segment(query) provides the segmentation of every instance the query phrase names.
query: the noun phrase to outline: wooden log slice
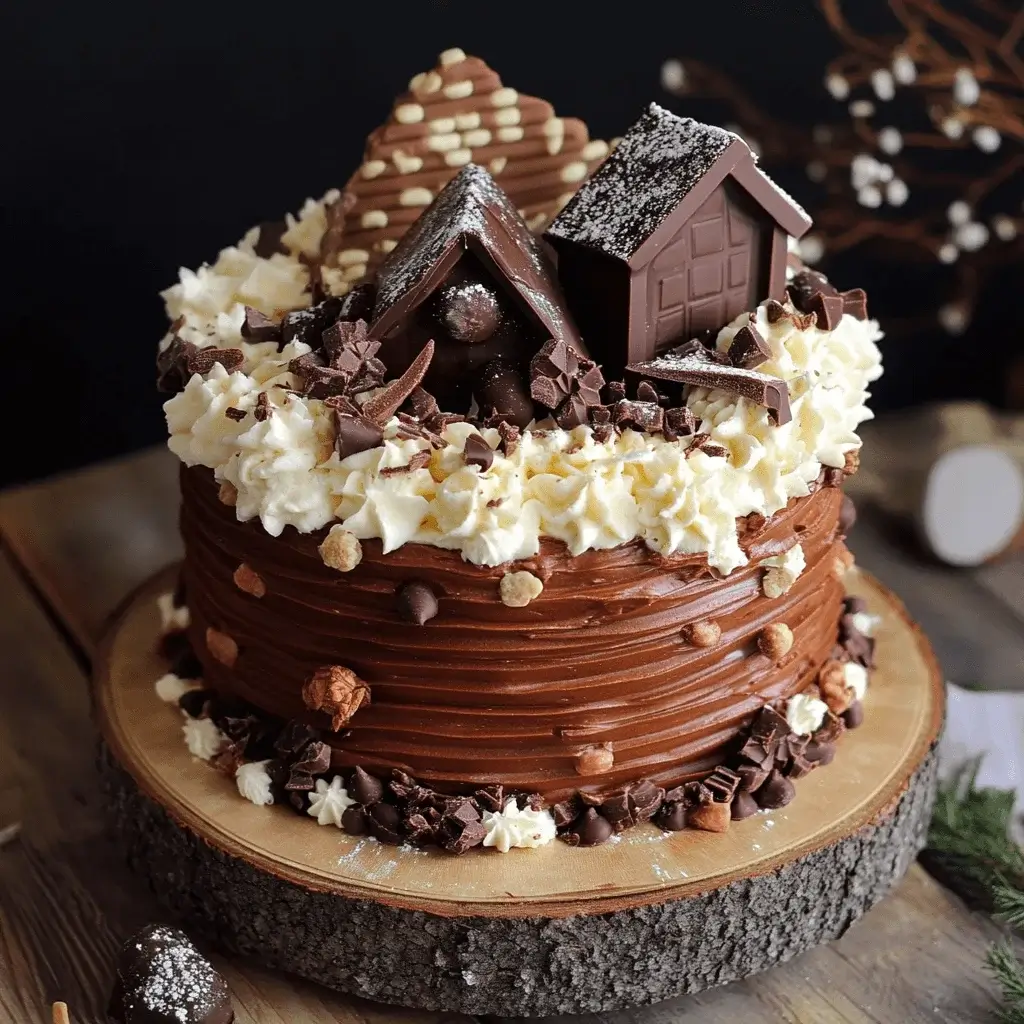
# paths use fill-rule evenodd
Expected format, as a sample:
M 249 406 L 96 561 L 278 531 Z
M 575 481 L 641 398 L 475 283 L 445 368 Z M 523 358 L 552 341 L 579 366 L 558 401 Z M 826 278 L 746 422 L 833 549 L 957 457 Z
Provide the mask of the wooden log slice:
M 464 856 L 386 846 L 323 826 L 281 807 L 259 808 L 240 799 L 231 780 L 186 753 L 177 709 L 157 702 L 152 683 L 166 668 L 153 651 L 158 624 L 154 597 L 171 586 L 170 572 L 150 581 L 129 601 L 108 636 L 96 677 L 96 712 L 102 736 L 101 761 L 113 823 L 131 865 L 145 876 L 168 911 L 192 933 L 269 965 L 353 994 L 388 1003 L 473 1014 L 532 1015 L 601 1011 L 650 1003 L 743 978 L 841 935 L 903 875 L 925 842 L 936 777 L 935 747 L 943 714 L 942 681 L 930 649 L 897 600 L 870 578 L 852 571 L 846 580 L 884 620 L 878 632 L 879 664 L 866 699 L 866 722 L 841 740 L 835 762 L 797 782 L 796 801 L 780 811 L 763 812 L 719 835 L 694 831 L 667 834 L 645 824 L 598 848 L 572 848 L 558 841 L 538 850 L 474 850 Z

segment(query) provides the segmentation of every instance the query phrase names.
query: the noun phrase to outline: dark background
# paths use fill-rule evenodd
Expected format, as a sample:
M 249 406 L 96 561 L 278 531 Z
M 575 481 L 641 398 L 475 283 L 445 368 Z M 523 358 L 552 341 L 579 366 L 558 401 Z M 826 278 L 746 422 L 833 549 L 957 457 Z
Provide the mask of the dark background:
M 672 100 L 659 87 L 660 64 L 667 58 L 693 56 L 719 64 L 777 112 L 809 125 L 837 114 L 821 84 L 822 68 L 838 48 L 812 2 L 614 3 L 615 17 L 602 16 L 600 5 L 447 3 L 292 4 L 83 3 L 31 4 L 18 0 L 0 16 L 2 96 L 3 312 L 0 340 L 5 356 L 4 418 L 8 426 L 0 484 L 24 480 L 161 441 L 165 431 L 153 371 L 154 348 L 166 325 L 157 291 L 175 282 L 177 269 L 210 260 L 254 223 L 298 209 L 304 199 L 343 184 L 358 163 L 365 135 L 385 118 L 393 97 L 415 72 L 431 68 L 439 50 L 456 45 L 487 60 L 510 86 L 551 100 L 560 114 L 584 117 L 594 138 L 620 135 L 651 98 L 698 117 L 723 116 L 711 106 Z M 987 394 L 998 390 L 998 360 L 961 357 L 965 342 L 941 334 L 886 351 L 887 374 L 876 388 L 876 408 L 940 396 Z M 927 278 L 901 279 L 854 264 L 838 283 L 878 285 L 883 307 L 898 301 L 901 287 L 934 288 Z M 806 181 L 782 178 L 783 184 L 808 199 Z M 863 0 L 870 21 L 872 5 L 885 15 L 880 0 Z

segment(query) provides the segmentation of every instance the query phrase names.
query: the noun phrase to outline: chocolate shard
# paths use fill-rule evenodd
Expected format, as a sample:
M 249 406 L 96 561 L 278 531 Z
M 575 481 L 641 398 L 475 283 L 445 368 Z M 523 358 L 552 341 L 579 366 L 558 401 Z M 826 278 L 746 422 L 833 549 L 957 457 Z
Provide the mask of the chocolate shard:
M 477 434 L 472 434 L 467 437 L 464 443 L 463 458 L 467 465 L 478 467 L 482 473 L 487 471 L 494 462 L 494 451 L 483 437 Z
M 679 356 L 670 352 L 653 360 L 627 365 L 626 370 L 641 376 L 664 381 L 725 390 L 767 408 L 771 419 L 777 426 L 791 421 L 788 386 L 784 380 L 739 367 L 712 364 L 702 356 L 692 355 Z
M 815 312 L 814 301 L 819 294 L 828 297 L 836 297 L 839 293 L 823 273 L 806 268 L 796 274 L 787 285 L 787 293 L 795 308 L 805 314 Z
M 277 342 L 281 335 L 281 327 L 260 311 L 250 306 L 244 306 L 244 319 L 240 330 L 241 336 L 248 341 L 256 343 L 263 342 Z
M 344 459 L 352 455 L 378 447 L 383 443 L 383 432 L 381 426 L 362 415 L 345 412 L 335 408 L 334 415 L 336 436 L 335 447 L 339 458 Z
M 556 422 L 565 429 L 571 429 L 587 422 L 589 409 L 601 404 L 601 389 L 605 383 L 599 367 L 562 339 L 548 341 L 533 358 L 530 365 L 530 395 L 534 401 L 552 411 Z
M 733 365 L 745 369 L 753 369 L 760 365 L 770 358 L 772 354 L 770 346 L 753 324 L 748 324 L 741 328 L 734 337 L 728 350 L 728 356 Z
M 313 350 L 321 345 L 321 336 L 326 328 L 336 320 L 341 311 L 341 299 L 329 298 L 318 304 L 305 309 L 292 311 L 285 315 L 281 325 L 281 340 L 284 345 L 297 341 L 308 345 Z
M 840 293 L 843 304 L 843 313 L 848 314 L 859 320 L 868 319 L 867 298 L 866 292 L 860 288 L 855 288 Z
M 711 792 L 715 802 L 730 803 L 738 788 L 741 780 L 739 774 L 724 766 L 719 766 L 708 778 L 704 780 L 704 784 Z
M 364 403 L 361 408 L 362 416 L 382 427 L 420 385 L 429 367 L 434 354 L 434 342 L 429 340 L 401 377 L 388 383 L 384 389 Z
M 820 291 L 812 300 L 810 304 L 810 312 L 814 314 L 819 328 L 824 331 L 832 331 L 838 326 L 843 316 L 844 304 L 843 299 L 837 295 L 828 296 Z
M 617 403 L 612 412 L 612 417 L 616 425 L 621 428 L 630 428 L 641 432 L 656 433 L 663 429 L 665 412 L 661 406 L 653 402 L 623 400 Z

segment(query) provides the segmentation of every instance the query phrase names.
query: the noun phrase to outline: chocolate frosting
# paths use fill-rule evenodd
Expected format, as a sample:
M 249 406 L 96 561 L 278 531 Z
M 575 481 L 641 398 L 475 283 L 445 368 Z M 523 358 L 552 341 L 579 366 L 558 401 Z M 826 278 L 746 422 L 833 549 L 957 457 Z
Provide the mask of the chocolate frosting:
M 837 533 L 841 491 L 821 487 L 768 519 L 753 515 L 741 524 L 741 545 L 752 561 L 723 579 L 708 569 L 705 556 L 660 557 L 638 542 L 572 557 L 553 540 L 534 558 L 497 568 L 468 564 L 457 552 L 413 543 L 384 555 L 379 540 L 362 541 L 362 562 L 345 574 L 325 566 L 317 550 L 327 531 L 269 536 L 256 520 L 239 524 L 232 508 L 219 503 L 211 471 L 197 468 L 182 470 L 185 587 L 191 614 L 190 632 L 209 687 L 245 698 L 269 713 L 330 729 L 329 715 L 306 709 L 302 686 L 323 665 L 343 665 L 368 684 L 372 697 L 338 733 L 326 733 L 335 767 L 401 768 L 434 787 L 458 792 L 493 782 L 558 800 L 580 789 L 602 794 L 645 777 L 667 786 L 706 775 L 734 751 L 740 734 L 763 703 L 798 693 L 812 684 L 836 642 L 844 588 L 833 570 L 842 545 Z M 784 552 L 797 541 L 803 545 L 807 566 L 786 595 L 770 600 L 762 593 L 760 559 Z M 507 607 L 498 596 L 501 577 L 511 570 L 528 570 L 544 582 L 543 592 L 525 607 Z M 438 613 L 423 625 L 410 624 L 395 593 L 412 580 L 428 586 L 437 599 Z M 758 648 L 757 635 L 769 623 L 786 623 L 796 638 L 791 651 L 775 665 Z M 240 653 L 230 669 L 209 655 L 204 641 L 208 627 L 233 637 Z M 681 638 L 686 623 L 713 621 L 722 629 L 718 644 L 699 648 Z M 266 594 L 258 599 L 234 585 L 233 574 L 243 561 L 266 583 Z M 581 752 L 608 744 L 614 756 L 610 769 L 581 774 Z

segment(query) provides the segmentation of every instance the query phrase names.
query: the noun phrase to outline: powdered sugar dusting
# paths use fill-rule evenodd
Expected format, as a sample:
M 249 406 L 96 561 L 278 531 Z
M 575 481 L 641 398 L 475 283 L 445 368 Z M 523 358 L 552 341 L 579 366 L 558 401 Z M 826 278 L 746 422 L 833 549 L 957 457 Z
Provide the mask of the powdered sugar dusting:
M 228 998 L 226 986 L 223 980 L 190 943 L 167 943 L 155 950 L 145 966 L 144 973 L 134 986 L 128 978 L 125 994 L 126 1018 L 141 1010 L 168 1020 L 177 1020 L 185 1024 L 207 1020 L 212 1011 L 223 1005 Z
M 673 114 L 653 102 L 644 115 L 633 125 L 611 155 L 577 193 L 546 231 L 550 235 L 596 248 L 627 261 L 733 143 L 741 141 L 734 133 Z

